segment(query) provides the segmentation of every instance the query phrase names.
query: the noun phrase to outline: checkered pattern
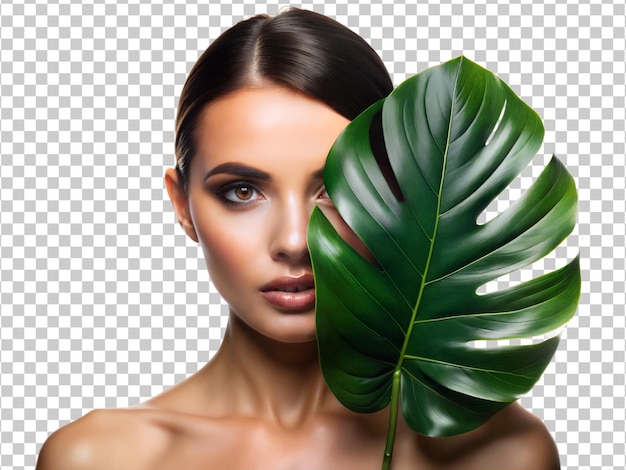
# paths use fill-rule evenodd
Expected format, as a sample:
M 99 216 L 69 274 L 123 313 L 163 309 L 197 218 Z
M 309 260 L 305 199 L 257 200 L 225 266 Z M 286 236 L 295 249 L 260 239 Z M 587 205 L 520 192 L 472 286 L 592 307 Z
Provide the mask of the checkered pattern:
M 239 19 L 261 12 L 276 13 L 285 3 L 272 1 L 118 2 L 0 0 L 0 468 L 14 470 L 34 467 L 37 453 L 49 433 L 94 408 L 129 406 L 151 397 L 197 370 L 216 350 L 225 326 L 226 308 L 208 278 L 200 250 L 178 228 L 162 182 L 164 168 L 173 164 L 173 124 L 176 101 L 189 68 L 212 39 Z M 523 272 L 497 282 L 495 289 L 557 267 L 580 251 L 584 286 L 578 313 L 564 332 L 560 348 L 540 383 L 521 402 L 545 420 L 557 441 L 564 469 L 625 469 L 625 235 L 625 10 L 623 0 L 585 1 L 490 1 L 335 0 L 315 0 L 297 5 L 331 15 L 364 36 L 382 56 L 398 83 L 420 70 L 463 54 L 499 75 L 544 117 L 546 129 L 545 143 L 537 160 L 483 216 L 488 219 L 521 194 L 552 153 L 559 155 L 576 178 L 581 202 L 577 232 L 552 256 Z

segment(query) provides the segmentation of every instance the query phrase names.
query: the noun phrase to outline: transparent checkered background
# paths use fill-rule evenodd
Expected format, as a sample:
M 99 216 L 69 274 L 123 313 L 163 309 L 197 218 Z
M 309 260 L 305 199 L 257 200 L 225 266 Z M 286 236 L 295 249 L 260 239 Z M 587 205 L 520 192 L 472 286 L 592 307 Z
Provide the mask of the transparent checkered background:
M 177 99 L 189 68 L 214 37 L 240 19 L 262 12 L 274 13 L 285 4 L 271 1 L 125 2 L 15 1 L 0 0 L 0 411 L 0 468 L 9 469 L 33 468 L 41 445 L 51 432 L 94 408 L 130 406 L 151 397 L 197 370 L 217 349 L 225 324 L 226 308 L 207 276 L 201 252 L 178 228 L 162 182 L 164 168 L 173 164 L 174 116 Z M 382 56 L 397 83 L 427 67 L 463 54 L 498 74 L 545 119 L 546 140 L 535 162 L 485 214 L 491 216 L 529 185 L 553 152 L 560 156 L 578 181 L 580 203 L 577 231 L 555 254 L 526 272 L 500 281 L 500 287 L 560 266 L 580 250 L 583 280 L 580 310 L 564 332 L 560 348 L 540 383 L 521 402 L 544 419 L 556 439 L 564 469 L 625 469 L 625 222 L 625 10 L 622 0 L 560 1 L 463 2 L 446 0 L 346 1 L 319 0 L 293 4 L 331 15 L 364 36 Z

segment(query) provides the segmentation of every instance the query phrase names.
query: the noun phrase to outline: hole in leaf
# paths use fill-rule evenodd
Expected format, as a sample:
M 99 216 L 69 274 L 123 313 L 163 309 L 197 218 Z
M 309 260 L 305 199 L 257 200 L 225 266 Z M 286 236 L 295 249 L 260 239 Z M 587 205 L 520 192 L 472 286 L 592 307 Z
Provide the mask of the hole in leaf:
M 551 252 L 544 257 L 525 267 L 505 275 L 499 277 L 479 287 L 476 292 L 479 295 L 484 295 L 501 290 L 508 289 L 548 273 L 562 268 L 579 254 L 580 244 L 578 233 L 578 226 L 576 226 L 571 234 L 564 240 Z
M 505 211 L 529 189 L 545 168 L 552 156 L 545 154 L 542 159 L 538 156 L 526 167 L 522 171 L 496 198 L 490 202 L 488 206 L 480 213 L 476 221 L 479 226 L 487 223 Z
M 530 337 L 512 339 L 492 340 L 475 340 L 467 343 L 468 346 L 477 349 L 495 349 L 500 347 L 513 346 L 521 346 L 537 344 L 554 337 L 558 335 L 563 331 L 564 327 L 560 327 L 555 330 L 542 334 Z
M 318 207 L 326 217 L 331 224 L 342 239 L 356 251 L 360 255 L 378 269 L 381 270 L 379 263 L 369 249 L 342 217 L 332 202 L 328 201 L 323 203 L 318 203 Z
M 499 128 L 507 107 L 507 101 L 505 100 L 501 111 L 497 121 L 492 131 L 486 140 L 484 145 L 487 146 L 491 141 L 495 134 Z
M 378 112 L 373 118 L 369 130 L 369 139 L 372 152 L 384 178 L 392 192 L 398 201 L 403 202 L 404 200 L 400 187 L 392 168 L 389 160 L 389 156 L 386 149 L 382 124 L 382 112 Z

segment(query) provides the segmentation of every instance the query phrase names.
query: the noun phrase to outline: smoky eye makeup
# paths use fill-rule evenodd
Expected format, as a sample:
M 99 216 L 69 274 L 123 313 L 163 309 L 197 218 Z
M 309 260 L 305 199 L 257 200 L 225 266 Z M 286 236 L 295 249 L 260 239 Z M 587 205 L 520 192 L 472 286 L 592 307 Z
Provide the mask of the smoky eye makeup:
M 261 170 L 235 162 L 228 162 L 217 166 L 209 171 L 205 176 L 204 182 L 208 192 L 217 198 L 221 202 L 229 207 L 242 209 L 258 202 L 263 198 L 263 192 L 257 183 L 262 182 L 267 182 L 271 181 L 271 176 L 267 173 Z
M 248 181 L 237 180 L 214 186 L 209 185 L 209 191 L 221 201 L 225 205 L 236 208 L 243 208 L 259 202 L 259 200 L 263 198 L 260 188 L 255 184 Z

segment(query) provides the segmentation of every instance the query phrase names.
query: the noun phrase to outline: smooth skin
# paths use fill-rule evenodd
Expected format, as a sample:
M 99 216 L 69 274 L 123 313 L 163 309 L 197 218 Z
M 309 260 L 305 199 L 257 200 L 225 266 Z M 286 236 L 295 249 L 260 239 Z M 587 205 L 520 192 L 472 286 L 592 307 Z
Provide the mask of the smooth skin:
M 388 410 L 368 415 L 355 414 L 340 405 L 324 384 L 319 367 L 315 338 L 314 306 L 310 302 L 311 267 L 306 244 L 306 230 L 309 214 L 318 203 L 350 242 L 367 257 L 367 252 L 337 216 L 324 190 L 321 172 L 330 146 L 349 121 L 323 103 L 277 86 L 242 89 L 207 106 L 197 131 L 197 153 L 192 161 L 188 189 L 184 189 L 174 169 L 166 170 L 165 183 L 179 221 L 187 235 L 202 246 L 211 278 L 230 307 L 229 325 L 220 350 L 206 366 L 183 382 L 143 404 L 131 409 L 96 410 L 54 433 L 43 446 L 36 470 L 121 469 L 285 470 L 380 469 L 388 424 Z M 558 450 L 542 422 L 515 403 L 475 431 L 450 438 L 436 439 L 415 435 L 400 418 L 392 466 L 394 470 L 414 469 L 467 470 L 558 470 Z M 285 278 L 298 288 L 284 289 Z

